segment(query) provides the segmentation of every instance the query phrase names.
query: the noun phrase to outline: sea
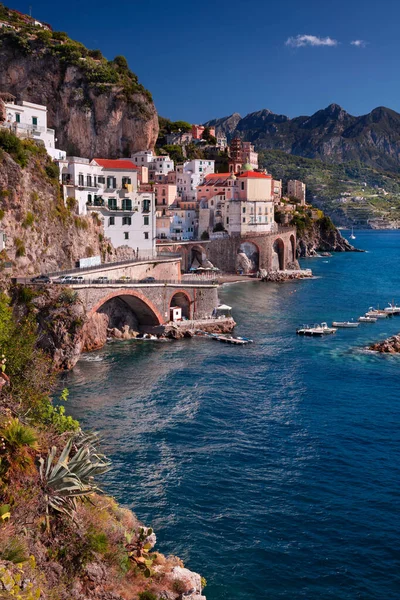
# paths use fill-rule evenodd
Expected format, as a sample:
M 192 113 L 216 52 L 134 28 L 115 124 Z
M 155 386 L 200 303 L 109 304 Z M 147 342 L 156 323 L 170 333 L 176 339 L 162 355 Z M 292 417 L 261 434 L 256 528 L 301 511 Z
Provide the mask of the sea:
M 132 341 L 111 343 L 99 351 L 82 356 L 75 368 L 62 378 L 61 386 L 70 389 L 67 411 L 81 421 L 83 427 L 98 430 L 113 467 L 102 486 L 157 532 L 157 550 L 182 557 L 187 567 L 200 573 L 207 579 L 207 600 L 400 600 L 400 356 L 375 354 L 367 349 L 369 344 L 400 332 L 400 317 L 393 317 L 317 339 L 296 336 L 299 325 L 359 318 L 371 306 L 383 308 L 393 301 L 400 303 L 400 231 L 356 231 L 356 246 L 366 251 L 301 260 L 303 268 L 312 268 L 314 279 L 279 284 L 248 282 L 225 285 L 219 290 L 220 301 L 231 306 L 237 324 L 236 333 L 253 339 L 255 343 L 241 348 L 203 339 L 162 342 Z

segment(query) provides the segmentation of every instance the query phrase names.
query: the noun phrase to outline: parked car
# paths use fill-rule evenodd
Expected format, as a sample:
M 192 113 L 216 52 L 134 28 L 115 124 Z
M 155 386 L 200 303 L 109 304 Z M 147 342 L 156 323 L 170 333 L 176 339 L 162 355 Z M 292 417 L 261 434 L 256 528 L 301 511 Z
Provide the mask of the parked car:
M 51 281 L 49 277 L 45 275 L 41 274 L 41 275 L 33 277 L 30 281 L 33 283 L 38 283 L 47 284 L 51 283 Z
M 61 276 L 53 280 L 53 283 L 58 284 L 67 284 L 71 282 L 72 276 Z
M 153 277 L 147 277 L 140 280 L 139 279 L 139 283 L 155 283 L 156 281 L 157 280 Z
M 123 276 L 118 279 L 117 280 L 118 283 L 126 283 L 131 281 L 131 277 L 127 276 Z
M 71 277 L 69 283 L 74 284 L 80 284 L 85 282 L 84 277 L 80 276 L 75 276 L 77 277 Z
M 109 283 L 109 278 L 105 276 L 101 276 L 96 279 L 93 280 L 93 283 Z

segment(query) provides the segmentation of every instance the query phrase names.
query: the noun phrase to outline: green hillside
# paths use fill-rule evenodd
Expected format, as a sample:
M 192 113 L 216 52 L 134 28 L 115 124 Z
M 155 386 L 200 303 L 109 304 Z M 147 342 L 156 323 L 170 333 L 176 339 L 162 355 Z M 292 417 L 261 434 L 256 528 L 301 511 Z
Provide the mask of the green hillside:
M 337 225 L 348 226 L 381 228 L 400 227 L 400 175 L 378 170 L 364 165 L 358 162 L 335 164 L 329 164 L 313 159 L 309 159 L 274 150 L 267 150 L 259 152 L 259 162 L 260 168 L 265 168 L 277 179 L 282 179 L 285 192 L 285 185 L 288 179 L 298 179 L 305 182 L 307 186 L 307 201 L 321 208 L 329 214 Z

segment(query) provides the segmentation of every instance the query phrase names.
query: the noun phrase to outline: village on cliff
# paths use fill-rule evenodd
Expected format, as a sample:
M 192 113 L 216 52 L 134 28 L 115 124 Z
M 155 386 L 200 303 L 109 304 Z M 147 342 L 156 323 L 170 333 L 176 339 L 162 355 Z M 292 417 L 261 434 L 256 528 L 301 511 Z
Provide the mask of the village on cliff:
M 204 145 L 206 139 L 227 154 L 228 172 L 215 173 L 215 160 L 195 159 L 177 164 L 166 154 L 156 155 L 150 148 L 134 153 L 128 158 L 86 157 L 66 156 L 65 152 L 56 148 L 56 132 L 47 125 L 47 107 L 16 98 L 8 93 L 0 93 L 0 126 L 23 138 L 30 138 L 45 146 L 48 153 L 58 166 L 64 201 L 73 205 L 77 215 L 97 213 L 102 222 L 105 236 L 116 247 L 128 247 L 133 256 L 150 258 L 157 255 L 157 251 L 171 243 L 176 245 L 195 240 L 217 240 L 278 233 L 279 227 L 275 219 L 278 210 L 282 226 L 287 226 L 297 209 L 305 207 L 306 192 L 304 183 L 296 180 L 287 181 L 284 190 L 282 182 L 258 167 L 258 155 L 251 143 L 235 138 L 228 144 L 225 136 L 217 134 L 214 129 L 195 124 L 189 132 L 170 134 L 167 141 L 183 147 L 188 143 Z M 246 273 L 257 271 L 261 265 L 257 256 L 258 250 L 250 243 L 242 245 L 233 260 L 229 260 L 230 270 Z M 295 247 L 283 255 L 281 245 L 271 248 L 272 260 L 269 267 L 275 270 L 282 270 L 295 261 Z M 197 254 L 195 261 L 190 261 L 186 268 L 206 268 L 205 257 Z M 4 246 L 4 236 L 0 234 L 0 251 Z

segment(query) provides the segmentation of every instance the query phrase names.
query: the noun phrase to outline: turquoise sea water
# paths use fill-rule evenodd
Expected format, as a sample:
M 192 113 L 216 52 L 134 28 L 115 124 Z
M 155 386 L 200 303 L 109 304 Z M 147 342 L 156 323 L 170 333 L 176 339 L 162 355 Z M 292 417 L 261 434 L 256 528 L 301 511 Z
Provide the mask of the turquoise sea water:
M 139 342 L 116 343 L 83 358 L 63 382 L 70 388 L 69 411 L 85 425 L 99 430 L 104 438 L 104 447 L 114 464 L 105 486 L 157 532 L 159 551 L 180 555 L 189 567 L 207 577 L 207 600 L 355 600 L 398 600 L 400 596 L 400 376 L 400 356 L 382 356 L 364 351 L 365 345 L 400 331 L 400 316 L 320 339 L 296 337 L 295 328 L 305 323 L 357 318 L 373 305 L 385 306 L 390 299 L 400 300 L 400 232 L 356 232 L 358 246 L 369 251 L 362 254 L 338 254 L 330 258 L 308 259 L 302 264 L 313 269 L 316 279 L 284 284 L 241 283 L 222 288 L 219 299 L 233 306 L 233 314 L 238 323 L 237 333 L 254 338 L 254 345 L 238 348 L 199 339 L 165 343 Z

